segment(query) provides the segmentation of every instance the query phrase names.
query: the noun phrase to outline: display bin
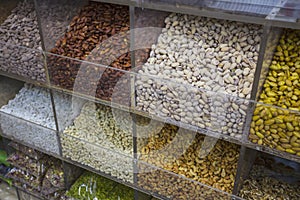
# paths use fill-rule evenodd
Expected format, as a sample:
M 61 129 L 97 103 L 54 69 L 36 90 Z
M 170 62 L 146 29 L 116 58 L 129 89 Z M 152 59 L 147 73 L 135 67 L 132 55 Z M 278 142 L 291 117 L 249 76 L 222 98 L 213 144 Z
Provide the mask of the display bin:
M 175 82 L 174 80 L 158 78 L 156 76 L 147 74 L 149 71 L 142 74 L 136 74 L 135 80 L 136 100 L 136 105 L 135 110 L 142 115 L 147 115 L 151 118 L 157 119 L 161 121 L 166 122 L 185 128 L 201 132 L 214 137 L 232 141 L 237 143 L 242 141 L 244 127 L 246 123 L 246 118 L 250 104 L 250 100 L 245 99 L 226 94 L 221 91 L 217 91 L 213 88 L 214 91 L 204 89 L 200 89 L 184 83 Z
M 40 39 L 38 23 L 36 13 L 34 2 L 33 0 L 29 0 L 23 1 L 25 0 L 16 1 L 15 0 L 8 2 L 1 2 L 1 4 L 6 4 L 7 8 L 10 6 L 15 6 L 12 11 L 3 7 L 6 11 L 2 13 L 7 15 L 7 11 L 10 12 L 9 14 L 0 25 L 1 29 L 0 33 L 1 37 L 0 42 L 4 43 L 36 49 L 39 47 L 41 48 L 41 39 Z
M 7 43 L 0 42 L 1 47 L 0 48 L 0 74 L 4 75 L 21 80 L 38 84 L 46 85 L 46 71 L 44 61 L 44 56 L 42 50 L 38 48 L 34 49 L 16 45 Z
M 99 199 L 103 200 L 118 199 L 124 200 L 141 199 L 137 197 L 143 197 L 144 200 L 150 200 L 151 198 L 150 196 L 145 194 L 143 195 L 135 190 L 127 186 L 121 184 L 114 181 L 88 171 L 86 171 L 81 175 L 66 193 L 66 196 L 72 199 L 80 200 L 81 199 Z
M 299 112 L 265 104 L 257 103 L 255 105 L 255 109 L 253 115 L 247 142 L 253 147 L 259 150 L 265 151 L 279 156 L 284 158 L 288 158 L 299 162 L 299 147 L 300 143 L 299 138 L 299 122 L 300 118 L 299 116 Z
M 264 60 L 262 68 L 260 86 L 257 91 L 256 98 L 258 102 L 254 102 L 249 117 L 251 117 L 251 124 L 249 125 L 250 129 L 249 140 L 257 144 L 266 146 L 270 148 L 276 149 L 275 152 L 282 156 L 289 156 L 277 151 L 283 151 L 295 155 L 290 158 L 299 161 L 298 151 L 300 146 L 298 134 L 299 108 L 298 98 L 299 94 L 299 62 L 298 43 L 300 43 L 300 34 L 299 30 L 273 28 L 269 30 L 269 36 Z
M 59 155 L 59 147 L 57 138 L 56 131 L 32 122 L 27 120 L 21 119 L 15 116 L 1 112 L 1 129 L 2 135 L 12 140 L 16 140 L 17 141 L 33 147 L 47 153 L 52 154 Z
M 56 41 L 57 41 L 64 36 L 65 32 L 69 30 L 69 25 L 75 15 L 79 12 L 80 8 L 88 3 L 88 0 L 53 0 L 35 0 L 36 5 L 38 17 L 40 24 L 41 31 L 43 38 L 43 45 L 45 51 L 50 51 L 53 47 L 54 49 Z
M 0 123 L 2 134 L 10 139 L 14 139 L 17 141 L 23 142 L 29 146 L 38 148 L 38 149 L 51 154 L 59 155 L 59 147 L 57 137 L 57 131 L 51 99 L 51 95 L 49 90 L 27 84 L 19 91 L 19 92 L 14 99 L 10 100 L 7 105 L 1 107 L 0 112 L 1 114 Z M 63 107 L 63 104 L 59 106 Z
M 116 109 L 100 104 L 96 104 L 93 102 L 88 102 L 84 104 L 84 105 L 79 116 L 73 120 L 71 124 L 63 131 L 63 136 L 67 137 L 70 136 L 79 140 L 85 142 L 85 141 L 93 145 L 98 145 L 102 147 L 110 149 L 132 157 L 133 157 L 133 122 L 131 118 L 131 113 Z
M 148 37 L 143 34 L 135 34 L 135 45 L 139 45 L 145 48 L 151 48 L 149 53 L 146 57 L 147 61 L 134 67 L 135 79 L 135 109 L 161 118 L 183 124 L 189 124 L 208 132 L 212 132 L 216 135 L 226 135 L 241 141 L 249 107 L 249 100 L 254 98 L 252 93 L 257 89 L 252 87 L 259 79 L 256 70 L 260 70 L 263 57 L 260 47 L 265 45 L 263 40 L 265 36 L 263 33 L 264 27 L 259 25 L 236 22 L 183 14 L 169 13 L 158 14 L 154 11 L 147 9 L 136 14 L 136 26 L 139 26 L 138 21 L 150 16 L 160 18 L 165 15 L 163 28 L 153 28 L 148 31 L 159 29 L 160 34 L 153 38 L 147 47 Z M 135 61 L 146 60 L 143 56 L 136 54 Z M 138 43 L 144 40 L 144 46 Z M 155 24 L 163 23 L 160 21 Z
M 77 14 L 71 21 L 66 32 L 63 32 L 64 36 L 59 38 L 55 43 L 46 48 L 49 53 L 47 56 L 47 63 L 51 85 L 71 91 L 80 89 L 79 93 L 85 94 L 105 100 L 111 100 L 111 94 L 115 86 L 122 78 L 125 73 L 121 71 L 128 71 L 131 67 L 130 40 L 130 32 L 129 7 L 105 3 L 94 2 L 90 2 L 85 6 L 80 6 L 81 10 Z M 78 62 L 78 60 L 83 60 L 89 62 Z M 111 66 L 111 69 L 107 69 L 105 66 Z M 69 60 L 65 58 L 74 58 Z M 90 79 L 90 83 L 86 81 Z M 44 32 L 48 31 L 45 28 Z
M 46 199 L 58 199 L 64 195 L 66 188 L 66 180 L 69 181 L 73 178 L 69 178 L 65 171 L 69 171 L 73 170 L 73 177 L 75 177 L 77 170 L 74 166 L 68 166 L 68 168 L 65 167 L 63 162 L 60 160 L 43 153 L 39 152 L 39 154 L 43 154 L 43 157 L 37 160 L 26 155 L 19 151 L 17 151 L 9 155 L 8 162 L 14 167 L 8 172 L 7 178 L 11 178 L 13 180 L 13 184 L 20 189 L 30 193 L 34 194 L 39 197 Z M 29 149 L 31 148 L 22 145 L 22 149 Z M 37 150 L 31 149 L 32 152 Z
M 111 67 L 78 60 L 51 54 L 48 53 L 48 63 L 50 79 L 52 83 L 52 86 L 58 90 L 61 90 L 71 94 L 92 100 L 100 101 L 102 103 L 114 106 L 129 108 L 131 105 L 131 78 L 130 73 L 125 70 L 114 68 L 116 67 Z M 124 57 L 124 59 L 131 59 L 128 57 Z M 51 60 L 60 60 L 53 62 Z
M 235 181 L 239 157 L 240 147 L 237 145 L 210 137 L 194 132 L 185 130 L 172 125 L 166 124 L 159 133 L 150 135 L 146 144 L 138 152 L 138 160 L 186 177 L 192 180 L 197 181 L 202 183 L 229 193 L 232 193 Z
M 115 178 L 119 181 L 130 183 L 133 183 L 133 156 L 126 154 L 121 153 L 108 148 L 101 147 L 101 144 L 93 144 L 83 140 L 67 134 L 61 133 L 60 137 L 62 148 L 62 154 L 64 158 L 70 160 L 70 161 L 82 166 L 86 166 L 90 169 L 98 171 L 109 175 Z M 76 148 L 73 147 L 76 146 Z
M 251 169 L 250 173 L 247 177 L 247 179 L 243 181 L 243 186 L 239 192 L 239 196 L 244 199 L 250 199 L 257 198 L 261 199 L 265 198 L 272 199 L 299 199 L 299 183 L 300 185 L 299 163 L 291 161 L 267 154 L 263 153 L 259 153 L 253 166 Z
M 159 168 L 153 167 L 145 163 L 139 162 L 138 165 L 137 183 L 139 187 L 140 187 L 154 195 L 159 197 L 159 196 L 163 199 L 231 199 L 233 196 L 229 194 L 213 188 L 204 185 L 198 182 L 188 179 L 184 177 Z M 238 199 L 237 197 L 234 198 Z
M 9 6 L 13 5 L 17 3 L 16 7 L 12 11 L 11 13 L 0 26 L 0 41 L 1 45 L 0 52 L 0 73 L 7 74 L 18 78 L 19 79 L 24 79 L 33 82 L 44 84 L 46 83 L 46 71 L 42 49 L 41 39 L 39 31 L 38 20 L 36 14 L 34 2 L 33 0 L 23 1 L 15 1 L 15 0 L 8 3 L 3 3 L 5 11 L 0 13 L 7 13 L 9 10 Z M 7 11 L 5 6 L 8 6 Z
M 91 172 L 86 171 L 80 176 L 67 192 L 67 196 L 73 199 L 78 199 L 76 200 L 83 199 L 92 198 L 105 199 L 112 190 L 116 187 L 117 183 L 113 181 Z

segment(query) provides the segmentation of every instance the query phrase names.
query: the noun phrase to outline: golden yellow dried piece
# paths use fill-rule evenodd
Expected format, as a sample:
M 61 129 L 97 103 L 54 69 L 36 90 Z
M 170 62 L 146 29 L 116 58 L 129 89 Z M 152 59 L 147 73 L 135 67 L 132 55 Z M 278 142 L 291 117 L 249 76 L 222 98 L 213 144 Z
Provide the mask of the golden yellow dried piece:
M 289 110 L 286 110 L 264 105 L 257 105 L 252 120 L 249 137 L 249 140 L 260 145 L 263 145 L 275 148 L 278 150 L 298 155 L 300 143 L 299 137 L 300 139 L 300 114 L 291 112 L 290 110 L 300 112 L 300 86 L 299 82 L 300 72 L 300 30 L 285 30 L 275 50 L 276 50 L 273 57 L 260 97 L 259 102 L 281 107 Z

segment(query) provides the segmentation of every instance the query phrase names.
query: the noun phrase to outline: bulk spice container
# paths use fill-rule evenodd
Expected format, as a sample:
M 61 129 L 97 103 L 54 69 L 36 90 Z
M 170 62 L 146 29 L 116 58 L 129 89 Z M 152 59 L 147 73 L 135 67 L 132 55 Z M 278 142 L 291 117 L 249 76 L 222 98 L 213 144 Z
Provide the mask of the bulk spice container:
M 77 199 L 91 198 L 150 199 L 150 196 L 137 195 L 136 189 L 162 199 L 193 199 L 270 198 L 297 199 L 299 179 L 299 153 L 300 149 L 299 110 L 299 22 L 298 2 L 291 0 L 286 1 L 272 0 L 263 2 L 255 1 L 208 1 L 130 0 L 126 1 L 50 0 L 21 1 L 1 2 L 0 27 L 0 75 L 0 118 L 1 133 L 7 138 L 24 144 L 61 159 L 65 166 L 78 166 L 118 182 L 111 182 L 88 172 L 81 176 L 81 170 L 60 168 L 65 175 L 64 182 L 69 190 L 69 197 Z M 19 146 L 12 145 L 17 151 L 9 157 L 16 168 L 10 173 L 13 177 L 24 176 L 25 172 L 41 169 L 32 164 L 36 157 L 26 157 L 25 150 Z M 32 186 L 24 190 L 37 189 L 41 193 L 45 192 L 38 176 L 41 172 L 31 173 Z M 281 174 L 292 173 L 294 180 L 282 179 Z M 128 190 L 128 196 L 124 196 L 125 184 L 136 190 Z M 272 156 L 262 158 L 260 150 Z M 282 171 L 273 170 L 270 166 L 278 166 Z M 272 192 L 273 188 L 279 188 L 278 193 Z M 24 195 L 20 189 L 20 198 Z

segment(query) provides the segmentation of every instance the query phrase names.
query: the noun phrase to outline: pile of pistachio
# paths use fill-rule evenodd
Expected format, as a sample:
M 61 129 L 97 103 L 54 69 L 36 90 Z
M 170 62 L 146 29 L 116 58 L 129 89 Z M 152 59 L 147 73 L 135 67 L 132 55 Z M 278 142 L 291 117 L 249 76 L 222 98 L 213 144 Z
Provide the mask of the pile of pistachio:
M 266 79 L 263 88 L 259 101 L 264 104 L 257 104 L 252 120 L 249 138 L 251 142 L 263 145 L 282 151 L 300 156 L 300 95 L 300 85 L 299 81 L 300 69 L 300 31 L 294 30 L 285 30 L 279 41 Z

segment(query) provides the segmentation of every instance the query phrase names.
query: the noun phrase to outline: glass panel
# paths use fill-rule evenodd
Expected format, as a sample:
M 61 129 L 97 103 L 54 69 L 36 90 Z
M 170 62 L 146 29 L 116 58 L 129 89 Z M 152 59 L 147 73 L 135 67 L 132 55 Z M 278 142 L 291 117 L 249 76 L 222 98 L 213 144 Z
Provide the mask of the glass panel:
M 68 29 L 68 25 L 76 13 L 77 14 L 80 8 L 88 2 L 85 0 L 35 0 L 36 3 L 39 20 L 41 24 L 41 28 L 43 36 L 43 40 L 44 46 L 46 51 L 48 51 L 54 47 L 57 40 L 62 37 Z
M 24 142 L 30 146 L 34 146 L 47 152 L 53 153 L 59 155 L 59 150 L 57 138 L 56 133 L 56 126 L 51 101 L 50 94 L 49 90 L 41 88 L 42 87 L 33 86 L 29 84 L 25 84 L 25 88 L 24 86 L 15 97 L 14 99 L 9 101 L 7 105 L 2 106 L 0 110 L 1 115 L 0 122 L 1 129 L 3 134 L 10 137 L 20 141 Z
M 48 66 L 50 78 L 50 83 L 56 87 L 60 88 L 69 92 L 90 98 L 100 100 L 109 101 L 119 106 L 123 106 L 128 107 L 132 104 L 130 102 L 131 86 L 131 79 L 130 74 L 123 70 L 117 69 L 113 67 L 106 67 L 102 65 L 93 64 L 89 62 L 84 62 L 59 56 L 48 54 Z M 124 57 L 124 59 L 130 60 L 130 57 Z
M 21 46 L 29 48 L 41 50 L 41 41 L 38 27 L 38 23 L 35 9 L 34 0 L 26 0 L 24 1 L 19 1 L 16 7 L 13 9 L 11 13 L 6 19 L 0 26 L 0 42 L 15 45 Z M 17 2 L 14 0 L 4 4 L 14 4 Z M 4 0 L 0 3 L 3 4 Z
M 206 88 L 214 91 L 205 90 L 182 83 L 174 83 L 173 80 L 159 79 L 153 76 L 142 73 L 136 76 L 135 86 L 136 90 L 136 109 L 149 113 L 153 116 L 157 116 L 179 126 L 194 126 L 194 129 L 209 130 L 209 133 L 216 137 L 226 137 L 238 139 L 242 138 L 243 128 L 245 123 L 245 119 L 249 103 L 249 101 L 244 99 L 224 94 L 224 90 L 219 86 L 211 88 L 208 84 Z M 211 81 L 210 85 L 214 84 L 218 85 L 218 81 Z
M 96 104 L 92 102 L 87 102 L 83 107 L 80 114 L 74 121 L 71 125 L 66 128 L 63 132 L 65 134 L 96 145 L 100 145 L 101 147 L 108 148 L 112 150 L 132 157 L 133 153 L 132 128 L 132 122 L 130 118 L 130 113 L 99 104 Z
M 53 96 L 56 114 L 58 126 L 59 131 L 63 131 L 67 127 L 72 125 L 73 121 L 80 113 L 83 106 L 86 101 L 85 100 L 72 95 L 69 95 L 62 92 L 57 91 L 53 91 Z
M 281 152 L 289 153 L 295 155 L 300 156 L 300 137 L 299 133 L 300 127 L 299 128 L 300 120 L 300 113 L 295 111 L 290 110 L 281 108 L 259 103 L 257 103 L 254 112 L 252 119 L 249 137 L 249 141 L 250 141 L 256 144 L 271 148 L 280 151 L 283 156 L 285 154 Z M 264 147 L 256 147 L 259 149 L 264 149 Z
M 108 174 L 121 180 L 126 182 L 133 183 L 133 158 L 127 155 L 121 154 L 117 152 L 113 149 L 104 148 L 99 146 L 100 145 L 93 144 L 70 135 L 62 133 L 61 138 L 62 152 L 63 156 L 76 162 L 90 167 L 95 170 Z M 76 146 L 76 148 L 73 147 Z
M 138 185 L 145 190 L 146 190 L 164 198 L 173 199 L 231 199 L 231 195 L 211 188 L 198 183 L 187 179 L 181 176 L 168 172 L 164 170 L 151 167 L 145 164 L 139 163 L 139 173 L 137 174 L 138 178 Z
M 29 81 L 46 83 L 46 72 L 44 62 L 44 56 L 42 50 L 36 50 L 42 48 L 38 48 L 34 49 L 12 45 L 8 43 L 0 43 L 0 74 L 10 75 L 15 76 L 20 79 L 31 80 Z
M 1 107 L 7 104 L 9 100 L 13 99 L 15 96 L 23 86 L 24 84 L 24 83 L 19 81 L 8 78 L 9 77 L 0 76 L 0 107 Z
M 296 0 L 286 0 L 288 1 L 284 1 L 284 5 L 282 7 L 279 11 L 280 12 L 276 13 L 275 19 L 278 20 L 289 21 L 298 23 L 299 22 L 300 14 L 300 3 Z
M 289 0 L 285 1 L 277 0 L 267 0 L 263 1 L 255 0 L 210 0 L 211 1 L 205 0 L 202 1 L 190 0 L 145 0 L 140 0 L 141 5 L 147 7 L 154 7 L 158 9 L 162 7 L 167 8 L 171 10 L 180 11 L 184 9 L 191 10 L 196 13 L 196 10 L 203 10 L 207 15 L 207 11 L 213 11 L 218 12 L 219 17 L 223 17 L 222 12 L 234 14 L 246 15 L 258 17 L 263 20 L 267 17 L 272 17 L 269 19 L 273 19 L 275 15 L 277 20 L 288 21 L 295 21 L 295 17 L 300 15 L 298 14 L 299 7 L 299 2 L 296 0 Z M 246 17 L 244 21 L 247 21 Z
M 161 131 L 156 133 L 152 133 L 148 136 L 146 144 L 143 146 L 139 144 L 138 155 L 139 160 L 146 162 L 153 165 L 186 177 L 191 179 L 227 192 L 232 192 L 236 173 L 240 147 L 234 144 L 199 134 L 195 132 L 185 130 L 172 125 L 165 124 Z
M 33 195 L 32 195 L 24 191 L 20 190 L 18 190 L 20 200 L 40 200 L 42 199 L 37 197 L 38 195 L 39 194 Z
M 164 25 L 164 20 L 167 15 L 170 13 L 161 11 L 146 9 L 139 8 L 135 8 L 134 15 L 134 31 L 130 31 L 134 36 L 134 45 L 131 50 L 135 50 L 135 67 L 139 67 L 146 62 L 149 56 L 150 51 L 153 44 L 157 43 L 157 39 L 162 30 L 162 28 Z M 151 20 L 148 19 L 153 19 Z
M 299 123 L 299 116 L 300 106 L 298 98 L 300 93 L 299 82 L 300 65 L 299 57 L 300 57 L 298 45 L 300 42 L 300 31 L 296 30 L 284 29 L 278 41 L 276 39 L 273 44 L 274 54 L 271 62 L 269 62 L 269 70 L 265 77 L 265 81 L 261 89 L 259 99 L 259 103 L 255 104 L 256 107 L 253 114 L 249 138 L 250 141 L 257 144 L 265 146 L 295 155 L 300 156 Z M 277 33 L 275 28 L 271 33 L 276 35 Z M 265 148 L 257 147 L 261 149 Z
M 52 107 L 50 94 L 49 90 L 37 86 L 26 84 L 19 92 L 14 99 L 9 101 L 8 104 L 1 107 L 0 111 L 31 122 L 51 129 L 56 130 L 55 122 Z
M 265 198 L 272 199 L 300 199 L 299 178 L 299 169 L 300 165 L 297 163 L 266 154 L 260 154 L 255 163 L 249 175 L 248 179 L 244 181 L 243 187 L 240 191 L 238 195 L 245 199 L 252 198 L 257 198 L 261 199 Z
M 16 140 L 33 147 L 44 151 L 50 154 L 54 154 L 59 155 L 59 147 L 57 138 L 56 131 L 33 123 L 2 112 L 0 114 L 1 118 L 0 119 L 1 131 L 4 136 L 14 140 Z
M 280 37 L 282 33 L 282 30 L 283 29 L 271 27 L 268 32 L 268 36 L 266 45 L 266 49 L 264 53 L 264 57 L 262 67 L 260 74 L 260 77 L 257 92 L 255 99 L 256 101 L 260 100 L 258 99 L 264 83 L 268 75 L 270 65 L 272 64 L 272 61 L 274 54 L 276 51 L 277 44 L 279 43 Z

